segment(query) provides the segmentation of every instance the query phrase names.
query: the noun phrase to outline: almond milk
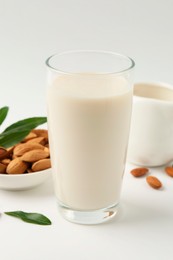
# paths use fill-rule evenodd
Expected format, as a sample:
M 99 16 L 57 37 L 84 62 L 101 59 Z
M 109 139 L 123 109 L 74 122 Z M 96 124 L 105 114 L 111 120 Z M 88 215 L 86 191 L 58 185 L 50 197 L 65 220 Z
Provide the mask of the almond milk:
M 73 209 L 80 210 L 94 210 L 117 204 L 119 199 L 125 163 L 131 112 L 132 89 L 126 80 L 120 76 L 92 74 L 82 74 L 66 75 L 55 76 L 48 89 L 48 122 L 51 153 L 52 168 L 55 186 L 55 191 L 59 202 Z

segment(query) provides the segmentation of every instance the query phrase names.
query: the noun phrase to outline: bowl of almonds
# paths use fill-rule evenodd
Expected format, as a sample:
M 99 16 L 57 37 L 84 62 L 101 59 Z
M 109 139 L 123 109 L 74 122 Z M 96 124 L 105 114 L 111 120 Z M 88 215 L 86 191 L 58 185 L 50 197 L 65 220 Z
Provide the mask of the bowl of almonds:
M 44 182 L 47 178 L 51 176 L 51 165 L 49 148 L 48 135 L 48 131 L 45 129 L 33 129 L 25 138 L 18 143 L 8 148 L 0 147 L 0 189 L 11 190 L 23 190 L 32 188 Z

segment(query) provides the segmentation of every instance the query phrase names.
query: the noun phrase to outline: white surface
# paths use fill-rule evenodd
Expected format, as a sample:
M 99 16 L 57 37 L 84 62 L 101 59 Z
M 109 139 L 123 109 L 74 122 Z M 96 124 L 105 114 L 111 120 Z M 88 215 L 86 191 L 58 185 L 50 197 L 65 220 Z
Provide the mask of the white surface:
M 87 0 L 30 0 L 0 0 L 0 105 L 10 105 L 10 113 L 6 124 L 8 124 L 28 116 L 45 115 L 46 111 L 45 100 L 45 71 L 44 60 L 53 53 L 73 49 L 102 49 L 124 53 L 132 57 L 136 62 L 136 81 L 161 81 L 173 84 L 173 76 L 172 72 L 173 64 L 173 35 L 172 31 L 173 17 L 172 13 L 173 5 L 172 0 L 120 0 Z M 136 180 L 127 172 L 125 176 L 122 197 L 122 211 L 117 220 L 110 223 L 98 226 L 82 226 L 69 223 L 62 219 L 57 212 L 55 200 L 50 182 L 30 191 L 20 192 L 14 192 L 0 191 L 0 212 L 21 209 L 19 210 L 42 212 L 51 218 L 53 226 L 37 226 L 21 222 L 17 219 L 2 215 L 0 219 L 0 259 L 5 260 L 17 259 L 22 260 L 34 260 L 39 259 L 44 260 L 71 259 L 90 260 L 101 259 L 136 260 L 141 259 L 156 260 L 173 260 L 172 244 L 173 230 L 172 220 L 173 216 L 172 200 L 173 196 L 173 180 L 157 169 L 156 173 L 164 183 L 165 188 L 160 191 L 156 191 L 147 186 L 144 179 Z
M 137 259 L 144 260 L 148 259 L 155 260 L 171 260 L 173 256 L 172 249 L 172 241 L 173 227 L 172 223 L 173 213 L 172 201 L 173 181 L 170 177 L 165 175 L 164 172 L 158 169 L 151 169 L 149 173 L 159 177 L 162 181 L 164 186 L 163 190 L 154 190 L 147 185 L 144 177 L 139 179 L 134 178 L 127 170 L 125 175 L 121 203 L 121 210 L 119 216 L 110 222 L 104 224 L 91 226 L 78 225 L 68 222 L 61 217 L 57 211 L 51 180 L 37 188 L 29 191 L 15 192 L 0 191 L 0 202 L 1 212 L 16 210 L 21 210 L 31 212 L 39 212 L 44 214 L 52 220 L 52 226 L 39 226 L 21 222 L 20 220 L 2 214 L 0 219 L 1 227 L 1 241 L 0 245 L 1 259 L 5 260 L 16 259 L 35 260 L 40 259 L 45 260 L 49 259 L 53 260 L 60 259 L 80 259 L 84 260 L 95 259 L 105 260 L 110 258 L 123 260 L 130 259 Z

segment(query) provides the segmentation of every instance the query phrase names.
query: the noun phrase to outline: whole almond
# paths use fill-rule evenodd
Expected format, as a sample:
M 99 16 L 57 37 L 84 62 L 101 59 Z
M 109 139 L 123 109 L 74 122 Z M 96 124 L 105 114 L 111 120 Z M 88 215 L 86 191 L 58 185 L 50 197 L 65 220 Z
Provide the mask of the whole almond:
M 32 139 L 28 141 L 26 142 L 28 143 L 37 143 L 43 145 L 45 145 L 47 142 L 44 137 L 37 137 Z
M 30 143 L 26 142 L 28 143 L 23 143 L 18 145 L 14 148 L 13 155 L 16 156 L 21 156 L 25 153 L 32 150 L 36 149 L 40 149 L 43 150 L 44 148 L 45 147 L 40 144 L 36 143 Z
M 16 158 L 12 160 L 8 165 L 6 171 L 9 174 L 21 174 L 25 172 L 28 166 L 29 165 L 25 162 L 23 162 L 20 158 Z
M 7 165 L 12 161 L 8 158 L 6 159 L 1 160 L 1 163 L 5 165 Z
M 11 157 L 13 152 L 14 146 L 10 147 L 6 149 L 2 147 L 0 149 L 0 158 L 1 160 L 6 158 L 10 158 Z M 4 150 L 4 153 L 1 151 Z
M 5 148 L 1 147 L 0 148 L 0 159 L 2 159 L 6 157 L 7 156 L 8 152 Z
M 130 171 L 130 173 L 135 177 L 140 177 L 148 173 L 149 169 L 148 171 L 148 168 L 136 168 Z
M 0 163 L 0 174 L 3 173 L 7 172 L 6 171 L 6 167 L 8 166 L 4 165 L 6 164 Z
M 166 173 L 171 177 L 173 177 L 173 167 L 166 167 L 165 170 Z
M 22 160 L 28 162 L 34 162 L 39 160 L 44 159 L 48 157 L 49 157 L 49 153 L 43 150 L 39 149 L 34 149 L 36 150 L 32 150 L 25 153 L 24 155 L 20 157 L 21 159 Z
M 22 140 L 22 142 L 26 142 L 32 139 L 37 137 L 37 135 L 35 133 L 31 132 Z
M 34 172 L 43 170 L 47 169 L 51 167 L 51 163 L 50 159 L 44 159 L 37 161 L 32 165 L 32 169 Z
M 153 176 L 149 176 L 147 177 L 146 178 L 147 183 L 153 188 L 156 189 L 158 189 L 162 187 L 162 184 L 159 179 Z
M 33 129 L 32 132 L 33 133 L 37 135 L 39 137 L 43 137 L 47 139 L 48 139 L 48 130 L 44 129 Z

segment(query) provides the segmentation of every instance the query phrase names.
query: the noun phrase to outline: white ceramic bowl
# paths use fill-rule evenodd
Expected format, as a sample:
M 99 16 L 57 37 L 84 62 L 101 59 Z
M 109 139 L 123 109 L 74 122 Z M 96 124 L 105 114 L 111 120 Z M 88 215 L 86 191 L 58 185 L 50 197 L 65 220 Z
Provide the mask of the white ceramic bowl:
M 25 174 L 0 174 L 0 189 L 7 190 L 25 190 L 33 188 L 41 184 L 48 179 L 51 175 L 51 168 L 46 170 L 31 173 Z

